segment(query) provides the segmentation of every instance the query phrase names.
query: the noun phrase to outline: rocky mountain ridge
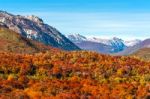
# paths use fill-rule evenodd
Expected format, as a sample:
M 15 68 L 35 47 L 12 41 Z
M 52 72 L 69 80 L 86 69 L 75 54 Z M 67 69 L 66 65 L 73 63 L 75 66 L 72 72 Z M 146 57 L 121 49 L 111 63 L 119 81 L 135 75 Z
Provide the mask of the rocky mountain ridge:
M 51 45 L 51 46 L 66 50 L 79 50 L 79 48 L 73 43 L 69 40 L 63 35 L 55 28 L 44 23 L 44 21 L 36 16 L 32 15 L 33 16 L 28 16 L 14 15 L 4 11 L 0 11 L 0 25 L 3 26 L 4 26 L 22 35 L 23 36 L 28 38 L 34 40 L 41 42 L 47 45 Z

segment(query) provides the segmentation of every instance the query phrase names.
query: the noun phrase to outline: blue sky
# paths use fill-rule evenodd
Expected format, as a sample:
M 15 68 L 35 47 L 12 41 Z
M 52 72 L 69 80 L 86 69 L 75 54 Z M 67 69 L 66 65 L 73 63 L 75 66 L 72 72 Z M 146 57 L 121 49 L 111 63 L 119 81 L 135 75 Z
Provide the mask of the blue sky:
M 36 15 L 40 17 L 48 24 L 55 27 L 61 32 L 64 34 L 77 33 L 88 36 L 96 36 L 108 38 L 108 37 L 112 37 L 116 36 L 125 39 L 134 39 L 136 38 L 141 39 L 150 38 L 150 0 L 0 0 L 0 6 L 1 10 L 4 10 L 14 14 L 29 15 Z

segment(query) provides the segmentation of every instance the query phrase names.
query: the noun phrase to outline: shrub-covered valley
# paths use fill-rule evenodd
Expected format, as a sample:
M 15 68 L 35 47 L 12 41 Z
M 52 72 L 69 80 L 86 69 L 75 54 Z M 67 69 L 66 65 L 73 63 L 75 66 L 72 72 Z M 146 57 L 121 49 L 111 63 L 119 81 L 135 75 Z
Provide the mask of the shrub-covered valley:
M 5 99 L 9 98 L 18 99 L 24 98 L 25 99 L 33 98 L 38 99 L 44 98 L 51 99 L 61 99 L 59 98 L 68 99 L 79 99 L 77 98 L 86 99 L 123 99 L 127 98 L 129 99 L 136 98 L 140 99 L 149 97 L 150 85 L 149 86 L 150 78 L 150 63 L 148 62 L 141 61 L 137 59 L 128 57 L 114 57 L 107 55 L 103 55 L 92 52 L 82 51 L 67 52 L 63 51 L 53 52 L 48 51 L 43 53 L 29 54 L 18 54 L 2 52 L 0 54 L 0 80 L 1 78 L 0 85 L 0 98 Z

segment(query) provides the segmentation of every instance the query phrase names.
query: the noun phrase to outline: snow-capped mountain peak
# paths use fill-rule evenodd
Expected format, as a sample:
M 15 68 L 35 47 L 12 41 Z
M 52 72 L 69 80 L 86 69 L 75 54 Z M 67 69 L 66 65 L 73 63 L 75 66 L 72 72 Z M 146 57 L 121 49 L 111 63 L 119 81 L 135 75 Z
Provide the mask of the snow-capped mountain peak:
M 133 46 L 141 42 L 142 41 L 138 39 L 132 40 L 127 41 L 116 37 L 111 38 L 107 39 L 104 39 L 100 37 L 87 37 L 80 34 L 71 34 L 66 36 L 68 38 L 73 42 L 74 42 L 89 41 L 98 43 L 102 43 L 106 45 L 111 45 L 115 43 L 116 45 L 116 43 L 119 44 L 123 44 L 128 47 Z
M 73 42 L 77 42 L 76 43 L 78 42 L 85 41 L 88 39 L 86 37 L 79 34 L 71 34 L 66 36 Z
M 105 39 L 98 37 L 86 37 L 79 34 L 71 34 L 67 36 L 68 38 L 69 39 L 76 44 L 81 48 L 83 49 L 87 49 L 89 50 L 89 49 L 93 50 L 91 43 L 96 45 L 94 46 L 93 44 L 93 47 L 98 48 L 95 46 L 100 46 L 98 47 L 106 50 L 105 52 L 108 51 L 108 53 L 114 53 L 122 51 L 127 48 L 135 45 L 141 42 L 140 41 L 140 40 L 125 41 L 125 40 L 115 37 L 109 39 Z M 83 45 L 87 47 L 85 48 L 86 47 L 82 48 L 84 46 Z M 89 47 L 88 45 L 89 43 Z
M 79 50 L 79 48 L 73 43 L 69 40 L 56 29 L 53 27 L 49 25 L 44 23 L 43 20 L 38 17 L 33 15 L 29 16 L 14 15 L 9 13 L 5 11 L 0 11 L 0 26 L 7 27 L 7 28 L 16 32 L 27 38 L 41 42 L 47 45 L 51 45 L 51 46 L 67 50 Z

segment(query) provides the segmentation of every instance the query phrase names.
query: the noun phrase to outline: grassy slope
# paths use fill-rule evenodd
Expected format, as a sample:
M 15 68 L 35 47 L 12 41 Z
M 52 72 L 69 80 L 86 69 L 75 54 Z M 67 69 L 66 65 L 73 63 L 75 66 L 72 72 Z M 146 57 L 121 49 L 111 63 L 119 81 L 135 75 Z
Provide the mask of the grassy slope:
M 15 32 L 5 28 L 0 28 L 0 51 L 10 52 L 21 53 L 32 53 L 44 51 L 49 50 L 56 50 L 56 49 L 49 46 L 45 46 L 45 45 L 35 41 L 27 39 L 21 36 L 17 33 L 15 33 Z
M 136 56 L 142 58 L 142 59 L 150 61 L 150 48 L 145 48 L 138 50 L 138 51 L 132 54 L 132 56 Z

